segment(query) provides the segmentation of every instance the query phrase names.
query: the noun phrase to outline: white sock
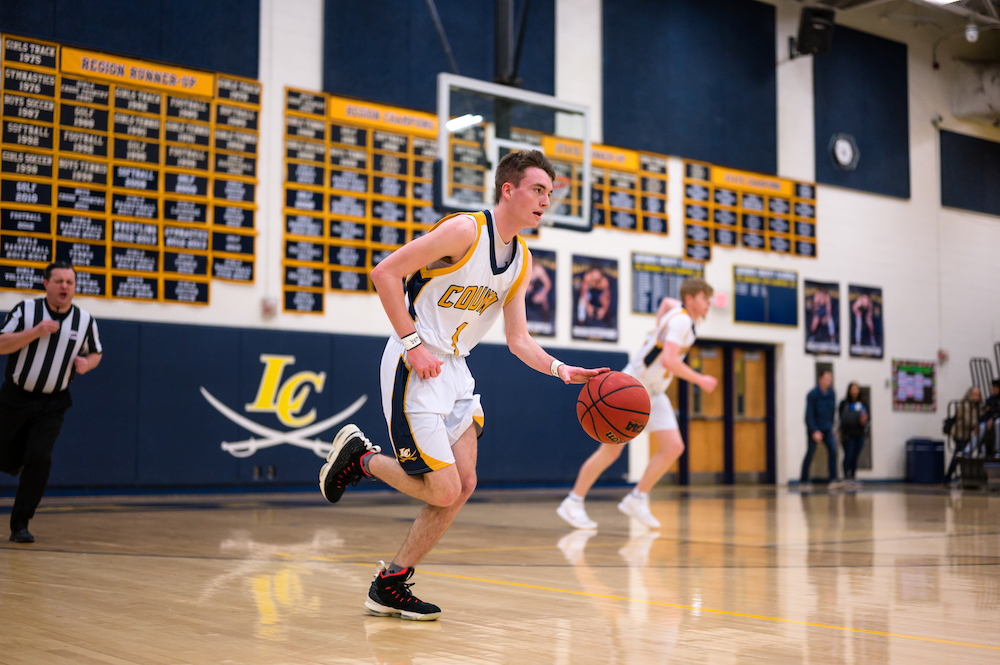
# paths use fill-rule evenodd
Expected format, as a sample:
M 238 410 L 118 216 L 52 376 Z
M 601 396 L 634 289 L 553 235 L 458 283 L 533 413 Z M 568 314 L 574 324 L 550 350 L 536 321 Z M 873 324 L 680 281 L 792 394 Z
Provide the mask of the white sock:
M 575 493 L 576 492 L 571 491 L 568 496 L 569 500 L 582 504 L 584 501 L 584 497 L 581 497 Z
M 636 486 L 630 493 L 633 497 L 640 499 L 644 499 L 647 497 L 647 493 L 641 492 Z

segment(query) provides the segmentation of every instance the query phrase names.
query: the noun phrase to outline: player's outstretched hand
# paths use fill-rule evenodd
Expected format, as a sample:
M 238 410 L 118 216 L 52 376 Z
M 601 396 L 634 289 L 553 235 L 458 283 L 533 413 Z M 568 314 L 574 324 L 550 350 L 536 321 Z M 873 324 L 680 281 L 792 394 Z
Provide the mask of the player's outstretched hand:
M 587 369 L 564 364 L 558 367 L 559 378 L 563 380 L 565 384 L 579 384 L 586 383 L 591 378 L 598 375 L 609 372 L 610 368 Z
M 406 352 L 406 358 L 412 370 L 416 373 L 419 378 L 426 379 L 437 377 L 441 371 L 442 362 L 439 360 L 422 345 L 420 345 Z

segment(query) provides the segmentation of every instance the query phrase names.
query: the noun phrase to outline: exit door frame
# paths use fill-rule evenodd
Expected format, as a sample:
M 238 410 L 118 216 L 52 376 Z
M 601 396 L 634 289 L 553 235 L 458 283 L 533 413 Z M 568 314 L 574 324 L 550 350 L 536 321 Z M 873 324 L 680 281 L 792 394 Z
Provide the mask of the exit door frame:
M 729 485 L 735 484 L 734 454 L 734 388 L 732 379 L 733 371 L 733 351 L 738 348 L 747 351 L 758 351 L 764 353 L 767 390 L 766 399 L 766 484 L 776 483 L 776 412 L 775 389 L 775 346 L 766 344 L 709 339 L 698 339 L 694 345 L 698 347 L 720 347 L 723 353 L 724 445 L 724 460 L 723 483 Z M 690 485 L 688 462 L 689 419 L 688 415 L 689 399 L 688 382 L 678 378 L 678 424 L 681 435 L 686 444 L 685 449 L 678 462 L 678 480 L 680 485 Z

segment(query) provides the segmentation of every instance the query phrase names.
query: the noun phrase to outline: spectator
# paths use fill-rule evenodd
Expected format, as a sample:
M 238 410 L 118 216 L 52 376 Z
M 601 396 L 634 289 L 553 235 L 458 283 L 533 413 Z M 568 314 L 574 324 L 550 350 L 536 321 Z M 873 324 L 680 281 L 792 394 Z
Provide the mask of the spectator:
M 981 390 L 974 386 L 967 391 L 964 398 L 958 403 L 954 421 L 950 429 L 949 434 L 955 444 L 955 452 L 951 461 L 945 477 L 945 483 L 950 482 L 958 465 L 961 456 L 970 455 L 974 452 L 978 444 L 978 433 L 979 415 L 982 408 Z
M 826 370 L 821 373 L 816 386 L 807 394 L 805 419 L 808 433 L 807 452 L 803 461 L 800 478 L 800 490 L 811 490 L 810 469 L 817 444 L 822 441 L 826 446 L 828 454 L 829 489 L 838 489 L 845 484 L 837 479 L 837 450 L 833 435 L 833 430 L 836 401 L 832 387 L 833 377 L 831 370 Z
M 840 437 L 845 456 L 843 462 L 844 478 L 850 489 L 857 489 L 861 485 L 856 479 L 856 474 L 858 459 L 864 446 L 866 427 L 869 421 L 868 411 L 861 399 L 860 385 L 852 381 L 848 387 L 846 395 L 839 405 L 838 412 L 840 423 Z
M 987 456 L 1000 457 L 1000 408 L 1000 379 L 994 379 L 991 385 L 991 396 L 984 402 L 980 413 L 979 426 L 979 440 L 985 442 Z

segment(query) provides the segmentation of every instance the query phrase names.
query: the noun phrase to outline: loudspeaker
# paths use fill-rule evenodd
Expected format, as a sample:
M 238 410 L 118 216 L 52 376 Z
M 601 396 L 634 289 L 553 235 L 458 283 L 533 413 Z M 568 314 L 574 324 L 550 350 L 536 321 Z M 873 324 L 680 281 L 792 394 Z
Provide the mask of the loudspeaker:
M 805 7 L 801 10 L 796 49 L 798 54 L 826 54 L 831 48 L 834 26 L 835 10 L 810 7 Z

